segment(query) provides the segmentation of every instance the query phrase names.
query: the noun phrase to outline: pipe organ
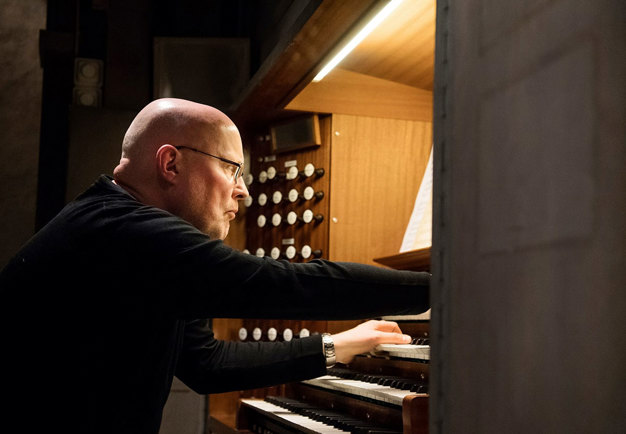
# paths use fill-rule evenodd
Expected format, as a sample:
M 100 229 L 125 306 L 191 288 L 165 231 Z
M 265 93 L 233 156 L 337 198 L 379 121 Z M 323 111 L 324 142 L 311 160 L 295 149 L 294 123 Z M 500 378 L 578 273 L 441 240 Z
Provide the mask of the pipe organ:
M 318 258 L 382 265 L 375 258 L 396 257 L 406 228 L 431 147 L 431 124 L 427 122 L 332 114 L 315 114 L 320 140 L 306 147 L 277 152 L 269 128 L 252 136 L 254 141 L 248 144 L 250 155 L 250 171 L 243 177 L 251 194 L 245 205 L 246 233 L 244 252 L 294 262 L 303 262 Z M 398 321 L 402 330 L 414 338 L 410 345 L 383 346 L 375 353 L 360 356 L 348 366 L 337 365 L 325 376 L 307 381 L 213 396 L 210 403 L 213 432 L 427 432 L 428 396 L 429 326 L 427 318 L 401 318 L 392 318 Z M 223 320 L 214 328 L 218 337 L 243 341 L 286 341 L 324 332 L 335 333 L 356 326 L 361 321 L 297 321 L 281 319 Z M 415 263 L 413 254 L 408 261 L 392 262 L 392 268 L 429 270 L 428 255 Z
M 238 238 L 235 246 L 251 254 L 302 263 L 317 258 L 419 270 L 429 270 L 429 250 L 398 254 L 429 159 L 432 143 L 435 1 L 403 2 L 386 21 L 320 82 L 310 81 L 331 50 L 359 21 L 385 2 L 360 1 L 322 2 L 284 49 L 266 61 L 236 104 L 235 122 L 240 126 L 249 158 L 249 171 L 245 180 L 251 196 L 239 213 L 245 216 L 245 235 Z M 322 377 L 302 382 L 210 396 L 208 428 L 214 432 L 370 432 L 427 433 L 430 331 L 428 317 L 397 318 L 401 329 L 415 339 L 409 346 L 380 347 L 375 353 L 358 356 L 349 366 L 336 365 Z M 218 338 L 234 340 L 290 340 L 316 333 L 336 333 L 358 325 L 359 321 L 295 321 L 280 319 L 213 319 L 213 328 Z

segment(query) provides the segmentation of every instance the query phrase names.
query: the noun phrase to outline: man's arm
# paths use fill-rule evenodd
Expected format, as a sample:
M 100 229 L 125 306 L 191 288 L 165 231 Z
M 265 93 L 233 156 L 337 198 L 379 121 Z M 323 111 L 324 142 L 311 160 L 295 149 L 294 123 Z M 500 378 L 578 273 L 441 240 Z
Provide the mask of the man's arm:
M 214 393 L 263 387 L 318 377 L 326 373 L 326 363 L 321 336 L 312 336 L 287 342 L 233 342 L 217 340 L 211 330 L 200 320 L 186 323 L 185 337 L 176 375 L 193 390 L 199 393 Z M 368 321 L 352 329 L 333 335 L 337 362 L 348 363 L 358 354 L 368 352 L 380 343 L 407 343 L 411 338 L 402 334 L 396 323 L 385 321 Z

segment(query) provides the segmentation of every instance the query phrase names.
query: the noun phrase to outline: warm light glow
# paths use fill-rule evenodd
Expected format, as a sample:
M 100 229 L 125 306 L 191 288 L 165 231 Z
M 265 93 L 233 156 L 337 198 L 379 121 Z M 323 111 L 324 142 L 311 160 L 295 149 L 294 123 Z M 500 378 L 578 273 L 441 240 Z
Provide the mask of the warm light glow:
M 346 44 L 322 69 L 313 79 L 312 82 L 317 82 L 321 80 L 342 60 L 368 35 L 403 1 L 401 0 L 392 0 L 378 13 Z

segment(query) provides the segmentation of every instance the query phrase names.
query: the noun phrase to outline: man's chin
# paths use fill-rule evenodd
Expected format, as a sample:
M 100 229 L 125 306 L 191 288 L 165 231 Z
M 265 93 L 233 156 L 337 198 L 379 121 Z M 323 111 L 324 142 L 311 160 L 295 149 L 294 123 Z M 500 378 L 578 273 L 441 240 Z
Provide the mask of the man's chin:
M 211 239 L 219 239 L 224 240 L 227 236 L 229 232 L 230 225 L 227 223 L 225 227 L 211 227 L 204 231 L 204 233 L 208 235 Z

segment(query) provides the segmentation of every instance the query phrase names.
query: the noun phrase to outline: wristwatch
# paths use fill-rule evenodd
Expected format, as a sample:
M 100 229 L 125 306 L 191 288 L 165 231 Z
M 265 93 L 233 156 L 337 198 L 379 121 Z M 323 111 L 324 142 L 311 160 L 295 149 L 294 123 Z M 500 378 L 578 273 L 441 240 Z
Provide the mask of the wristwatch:
M 331 335 L 328 333 L 323 333 L 322 336 L 323 349 L 326 360 L 326 367 L 331 368 L 335 365 L 336 361 L 334 342 Z

